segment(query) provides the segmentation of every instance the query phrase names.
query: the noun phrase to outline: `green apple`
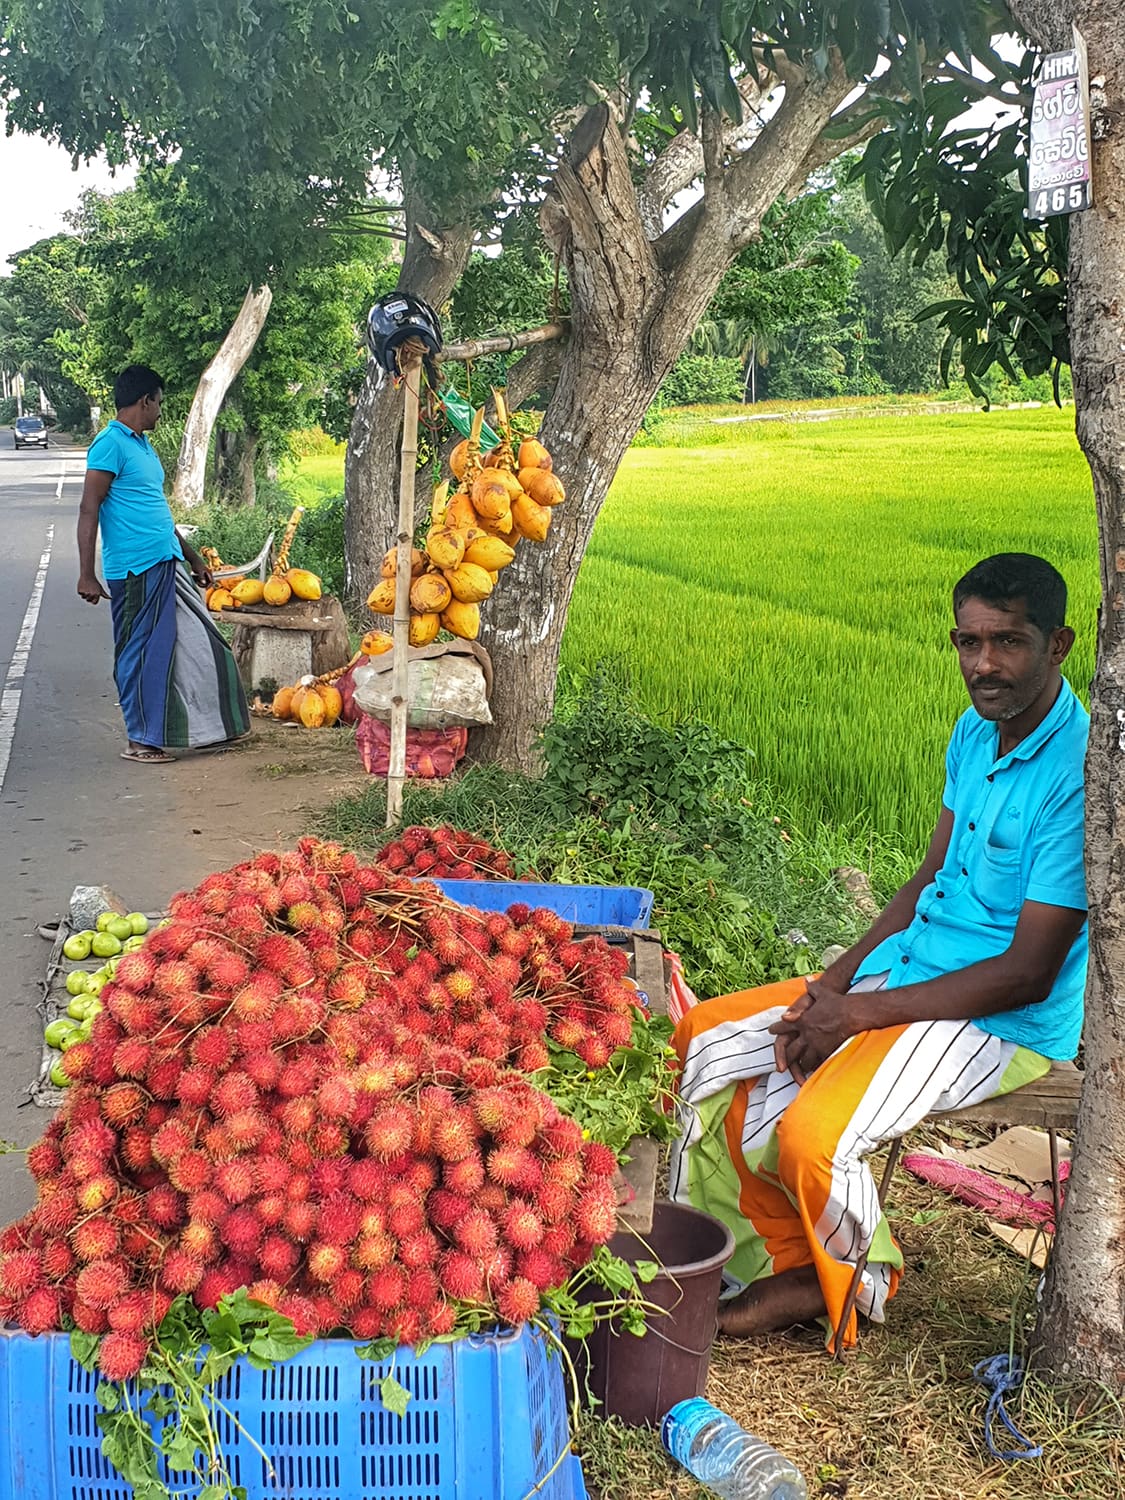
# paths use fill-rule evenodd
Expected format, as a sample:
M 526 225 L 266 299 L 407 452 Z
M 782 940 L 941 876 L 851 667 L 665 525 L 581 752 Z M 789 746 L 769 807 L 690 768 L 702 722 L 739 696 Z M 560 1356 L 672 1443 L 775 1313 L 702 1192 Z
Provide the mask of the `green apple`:
M 65 941 L 63 945 L 63 952 L 66 958 L 73 961 L 83 961 L 90 956 L 94 934 L 86 931 L 71 934 Z
M 44 1039 L 48 1046 L 55 1048 L 60 1048 L 65 1037 L 66 1037 L 77 1029 L 73 1021 L 63 1018 L 58 1018 L 47 1025 L 44 1032 Z
M 144 914 L 139 912 L 128 913 L 126 919 L 130 924 L 133 935 L 143 935 L 147 933 L 149 928 L 148 920 Z
M 108 958 L 120 954 L 122 950 L 121 940 L 107 931 L 103 931 L 97 934 L 93 939 L 91 946 L 93 954 L 100 958 Z
M 71 1082 L 70 1076 L 66 1073 L 61 1060 L 52 1066 L 49 1076 L 50 1081 L 54 1086 L 65 1088 L 70 1086 Z
M 89 972 L 84 970 L 74 970 L 67 975 L 66 982 L 67 993 L 72 996 L 83 995 L 86 991 L 86 983 L 89 977 Z

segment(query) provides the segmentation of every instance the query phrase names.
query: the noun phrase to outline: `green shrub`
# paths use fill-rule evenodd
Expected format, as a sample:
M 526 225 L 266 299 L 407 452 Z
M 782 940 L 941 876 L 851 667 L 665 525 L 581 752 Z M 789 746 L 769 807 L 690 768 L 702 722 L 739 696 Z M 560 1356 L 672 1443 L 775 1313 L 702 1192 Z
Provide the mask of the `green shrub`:
M 742 398 L 742 362 L 735 358 L 688 354 L 683 354 L 676 362 L 660 388 L 659 399 L 662 405 L 669 406 L 738 401 Z

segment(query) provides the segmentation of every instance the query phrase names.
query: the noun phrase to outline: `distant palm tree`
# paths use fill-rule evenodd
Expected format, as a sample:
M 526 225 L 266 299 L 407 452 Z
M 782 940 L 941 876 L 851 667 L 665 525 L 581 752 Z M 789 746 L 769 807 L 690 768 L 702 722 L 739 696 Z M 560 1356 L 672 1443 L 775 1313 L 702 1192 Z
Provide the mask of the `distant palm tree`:
M 705 319 L 698 324 L 692 336 L 689 346 L 690 353 L 716 358 L 736 358 L 744 365 L 743 401 L 756 402 L 756 368 L 768 366 L 770 353 L 777 347 L 780 340 L 778 331 L 746 318 L 723 319 Z

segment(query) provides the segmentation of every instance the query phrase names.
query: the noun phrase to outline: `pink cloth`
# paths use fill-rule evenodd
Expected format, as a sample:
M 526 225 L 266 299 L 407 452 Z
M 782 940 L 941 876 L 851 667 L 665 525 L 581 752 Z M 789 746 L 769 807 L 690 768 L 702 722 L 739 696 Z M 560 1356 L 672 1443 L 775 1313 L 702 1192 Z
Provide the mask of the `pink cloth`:
M 454 727 L 443 730 L 426 730 L 406 729 L 406 776 L 429 779 L 445 777 L 451 774 L 467 750 L 468 730 L 464 727 Z M 384 777 L 388 774 L 390 753 L 390 725 L 361 712 L 357 723 L 356 739 L 360 757 L 368 774 Z
M 988 1173 L 950 1158 L 943 1158 L 924 1153 L 910 1153 L 903 1157 L 902 1164 L 912 1175 L 941 1188 L 968 1205 L 980 1209 L 1001 1222 L 1032 1227 L 1043 1226 L 1054 1233 L 1054 1212 L 1052 1203 L 1037 1200 L 998 1181 Z M 1070 1162 L 1065 1161 L 1060 1164 L 1060 1183 L 1064 1182 L 1069 1173 Z

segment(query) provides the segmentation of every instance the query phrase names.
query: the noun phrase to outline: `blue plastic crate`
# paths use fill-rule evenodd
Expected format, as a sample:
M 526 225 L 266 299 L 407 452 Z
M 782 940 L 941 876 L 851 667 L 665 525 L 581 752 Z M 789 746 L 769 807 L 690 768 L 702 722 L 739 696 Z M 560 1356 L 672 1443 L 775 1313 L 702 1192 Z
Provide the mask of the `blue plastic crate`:
M 358 1360 L 350 1340 L 323 1340 L 270 1370 L 260 1371 L 241 1360 L 217 1383 L 216 1394 L 241 1425 L 218 1413 L 219 1434 L 232 1481 L 246 1488 L 249 1500 L 520 1500 L 587 1500 L 579 1460 L 569 1453 L 543 1482 L 570 1443 L 562 1366 L 537 1330 L 526 1329 L 432 1345 L 422 1356 L 401 1348 L 392 1362 Z M 0 1500 L 132 1500 L 132 1490 L 101 1455 L 95 1393 L 98 1379 L 71 1359 L 67 1335 L 30 1336 L 0 1329 Z M 378 1385 L 391 1373 L 412 1397 L 402 1419 L 384 1409 Z M 174 1495 L 195 1496 L 187 1474 L 163 1473 Z M 273 1477 L 248 1437 L 262 1446 L 274 1465 Z
M 461 904 L 489 911 L 503 911 L 516 902 L 533 907 L 546 907 L 574 923 L 593 926 L 615 926 L 640 929 L 647 928 L 654 904 L 654 893 L 646 888 L 619 886 L 573 885 L 536 882 L 513 882 L 440 879 L 435 882 L 451 899 Z

